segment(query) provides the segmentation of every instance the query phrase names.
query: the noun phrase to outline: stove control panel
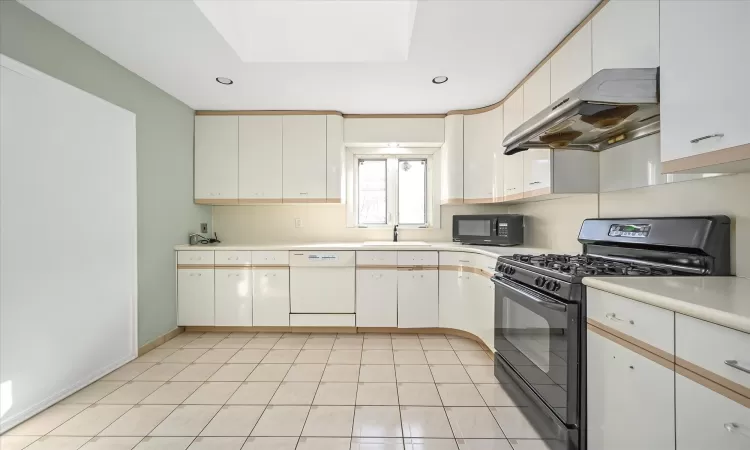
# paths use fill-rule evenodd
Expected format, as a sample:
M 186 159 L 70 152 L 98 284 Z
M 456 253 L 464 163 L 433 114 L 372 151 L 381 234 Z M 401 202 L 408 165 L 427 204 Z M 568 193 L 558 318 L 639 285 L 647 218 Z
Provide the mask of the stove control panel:
M 610 226 L 608 235 L 613 237 L 647 238 L 651 230 L 651 224 L 614 224 Z

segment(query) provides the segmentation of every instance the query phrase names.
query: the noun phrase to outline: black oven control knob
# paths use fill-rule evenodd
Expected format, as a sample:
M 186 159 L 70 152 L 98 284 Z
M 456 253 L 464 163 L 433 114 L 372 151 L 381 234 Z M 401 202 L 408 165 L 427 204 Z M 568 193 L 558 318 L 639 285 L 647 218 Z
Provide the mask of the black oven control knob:
M 551 280 L 550 280 L 546 282 L 545 287 L 546 289 L 555 292 L 553 291 L 558 291 L 561 287 L 559 282 Z
M 515 273 L 515 269 L 511 266 L 507 265 L 509 266 L 505 266 L 503 270 L 505 274 L 510 275 L 514 274 Z
M 535 284 L 536 286 L 541 288 L 542 287 L 545 285 L 546 279 L 543 277 L 540 276 L 535 279 Z

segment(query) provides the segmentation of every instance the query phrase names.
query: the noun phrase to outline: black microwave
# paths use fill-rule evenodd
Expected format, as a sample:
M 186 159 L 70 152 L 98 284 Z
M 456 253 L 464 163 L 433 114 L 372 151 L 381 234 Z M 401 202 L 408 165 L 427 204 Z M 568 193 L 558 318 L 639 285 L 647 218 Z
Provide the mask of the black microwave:
M 470 244 L 483 245 L 510 246 L 523 244 L 524 234 L 524 216 L 512 214 L 494 215 L 453 215 L 453 241 Z

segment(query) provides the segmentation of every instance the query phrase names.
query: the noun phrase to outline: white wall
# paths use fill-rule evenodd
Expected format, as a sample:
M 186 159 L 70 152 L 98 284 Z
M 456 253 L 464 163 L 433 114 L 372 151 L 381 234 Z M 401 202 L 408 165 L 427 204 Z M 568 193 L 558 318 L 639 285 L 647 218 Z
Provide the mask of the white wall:
M 135 123 L 134 114 L 10 59 L 0 54 L 0 278 L 0 429 L 7 429 L 136 356 L 137 254 Z

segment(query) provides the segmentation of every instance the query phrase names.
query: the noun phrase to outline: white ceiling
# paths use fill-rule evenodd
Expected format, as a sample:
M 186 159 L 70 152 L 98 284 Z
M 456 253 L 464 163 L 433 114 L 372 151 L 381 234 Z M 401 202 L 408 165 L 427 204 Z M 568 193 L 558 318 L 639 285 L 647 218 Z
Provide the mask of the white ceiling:
M 242 32 L 243 40 L 236 40 L 233 47 L 193 0 L 18 0 L 23 4 L 196 110 L 270 109 L 337 110 L 346 113 L 443 113 L 450 110 L 485 106 L 501 99 L 595 7 L 599 0 L 420 0 L 417 5 L 406 60 L 381 62 L 385 59 L 399 59 L 397 48 L 375 62 L 352 62 L 352 53 L 341 42 L 374 54 L 395 42 L 405 42 L 401 35 L 378 47 L 355 40 L 351 25 L 340 17 L 331 51 L 286 49 L 287 53 L 274 58 L 269 52 L 293 44 L 301 35 L 281 28 L 299 22 L 299 15 L 286 21 L 266 20 L 265 34 Z M 319 19 L 326 32 L 310 33 L 310 42 L 330 40 L 330 29 L 336 22 Z M 238 52 L 242 45 L 251 50 L 243 58 L 254 60 L 290 60 L 296 62 L 245 62 Z M 449 81 L 442 85 L 431 84 L 431 79 L 439 75 L 449 76 Z M 219 76 L 234 79 L 232 86 L 219 85 L 214 79 Z M 247 40 L 247 36 L 274 41 L 258 45 Z M 233 21 L 234 26 L 248 26 L 258 19 Z M 361 12 L 349 11 L 351 21 L 362 20 Z M 369 13 L 375 25 L 382 15 Z M 360 60 L 372 60 L 378 57 L 364 55 Z M 268 13 L 268 9 L 256 9 L 257 14 Z M 322 59 L 345 62 L 314 62 Z M 331 3 L 307 0 L 307 3 Z

